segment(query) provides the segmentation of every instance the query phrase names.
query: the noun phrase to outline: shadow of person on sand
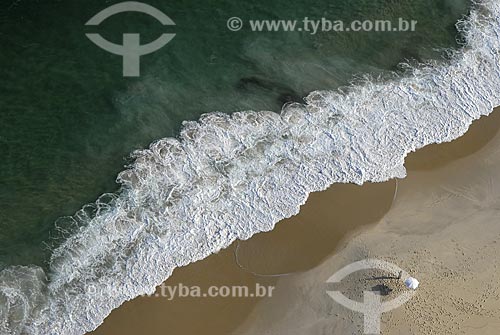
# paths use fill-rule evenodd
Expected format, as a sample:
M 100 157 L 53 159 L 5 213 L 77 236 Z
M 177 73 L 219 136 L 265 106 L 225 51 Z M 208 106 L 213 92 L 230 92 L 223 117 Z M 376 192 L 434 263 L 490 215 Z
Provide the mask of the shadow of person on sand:
M 385 296 L 389 295 L 393 290 L 388 286 L 384 284 L 379 284 L 373 287 L 372 286 L 372 291 L 374 292 L 378 292 L 381 294 L 379 295 Z

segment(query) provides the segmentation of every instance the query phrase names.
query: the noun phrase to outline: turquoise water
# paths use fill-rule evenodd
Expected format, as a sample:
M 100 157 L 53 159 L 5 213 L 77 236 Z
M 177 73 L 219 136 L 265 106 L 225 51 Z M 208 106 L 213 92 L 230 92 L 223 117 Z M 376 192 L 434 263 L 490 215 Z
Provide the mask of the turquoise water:
M 99 11 L 117 1 L 63 1 L 38 3 L 19 1 L 1 7 L 0 19 L 0 264 L 44 264 L 59 234 L 55 223 L 58 218 L 75 213 L 83 204 L 93 202 L 101 193 L 116 191 L 115 177 L 127 162 L 130 153 L 161 137 L 174 136 L 184 120 L 195 120 L 203 113 L 213 111 L 230 112 L 249 109 L 278 111 L 284 102 L 293 101 L 316 89 L 334 89 L 348 84 L 356 74 L 370 73 L 375 75 L 398 70 L 398 64 L 404 60 L 440 59 L 442 49 L 457 46 L 457 33 L 453 24 L 468 11 L 466 1 L 404 1 L 346 1 L 316 1 L 313 8 L 308 2 L 274 1 L 219 1 L 209 2 L 181 1 L 147 1 L 170 16 L 177 25 L 166 29 L 177 34 L 174 40 L 158 52 L 141 58 L 142 76 L 138 78 L 123 78 L 121 58 L 101 50 L 85 37 L 85 33 L 97 31 L 110 40 L 119 42 L 123 32 L 139 32 L 145 41 L 155 40 L 165 29 L 153 19 L 140 14 L 124 14 L 110 18 L 99 27 L 84 27 L 85 22 Z M 391 19 L 402 17 L 419 21 L 416 32 L 396 33 L 319 33 L 313 36 L 305 32 L 257 33 L 245 28 L 237 33 L 226 29 L 226 19 L 237 15 L 244 19 L 295 19 L 324 17 L 348 21 L 356 19 Z

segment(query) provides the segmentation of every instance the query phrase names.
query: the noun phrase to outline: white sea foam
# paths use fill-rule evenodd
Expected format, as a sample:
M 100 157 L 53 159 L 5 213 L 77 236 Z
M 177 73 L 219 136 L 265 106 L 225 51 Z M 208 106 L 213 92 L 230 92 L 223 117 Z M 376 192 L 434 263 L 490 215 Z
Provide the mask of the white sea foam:
M 349 183 L 379 182 L 405 176 L 404 159 L 408 153 L 429 144 L 450 141 L 464 134 L 473 120 L 490 113 L 500 102 L 500 3 L 496 0 L 485 0 L 461 26 L 466 33 L 467 45 L 445 65 L 428 65 L 413 69 L 410 75 L 385 82 L 369 81 L 351 88 L 349 92 L 313 92 L 308 96 L 306 105 L 287 105 L 280 114 L 268 112 L 240 112 L 230 116 L 216 113 L 204 115 L 199 122 L 186 122 L 178 139 L 162 139 L 152 144 L 149 149 L 135 153 L 135 164 L 117 177 L 124 186 L 118 195 L 105 197 L 96 203 L 96 215 L 88 216 L 83 211 L 73 218 L 86 224 L 53 253 L 49 274 L 36 267 L 9 267 L 0 273 L 0 333 L 5 334 L 81 334 L 96 328 L 110 312 L 124 302 L 144 293 L 150 293 L 171 274 L 174 268 L 199 260 L 229 245 L 236 239 L 246 239 L 258 232 L 271 230 L 278 221 L 296 214 L 310 192 L 323 190 L 333 183 Z

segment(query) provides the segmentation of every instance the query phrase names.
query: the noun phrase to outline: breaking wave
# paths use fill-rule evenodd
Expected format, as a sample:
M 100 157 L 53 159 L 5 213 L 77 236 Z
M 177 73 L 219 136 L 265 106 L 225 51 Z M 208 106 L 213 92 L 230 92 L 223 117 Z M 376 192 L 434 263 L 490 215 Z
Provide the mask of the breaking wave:
M 464 134 L 474 119 L 490 113 L 494 106 L 500 105 L 500 3 L 496 0 L 488 0 L 478 3 L 468 19 L 458 24 L 467 42 L 458 52 L 450 51 L 450 61 L 445 64 L 428 64 L 410 68 L 406 75 L 385 82 L 370 80 L 350 87 L 348 92 L 316 91 L 307 96 L 305 104 L 285 105 L 281 113 L 247 111 L 229 115 L 218 113 L 205 114 L 198 122 L 185 122 L 179 137 L 158 140 L 147 149 L 135 152 L 133 165 L 117 176 L 122 189 L 116 194 L 103 195 L 95 204 L 87 206 L 71 218 L 65 218 L 66 225 L 80 227 L 53 253 L 48 273 L 35 266 L 9 267 L 0 272 L 0 334 L 83 334 L 96 328 L 113 309 L 138 295 L 150 293 L 178 267 L 202 259 L 219 250 L 227 247 L 236 239 L 248 239 L 255 233 L 272 230 L 276 222 L 296 214 L 311 192 L 323 190 L 333 183 L 349 183 L 380 182 L 405 176 L 404 160 L 407 154 L 429 144 L 450 141 Z

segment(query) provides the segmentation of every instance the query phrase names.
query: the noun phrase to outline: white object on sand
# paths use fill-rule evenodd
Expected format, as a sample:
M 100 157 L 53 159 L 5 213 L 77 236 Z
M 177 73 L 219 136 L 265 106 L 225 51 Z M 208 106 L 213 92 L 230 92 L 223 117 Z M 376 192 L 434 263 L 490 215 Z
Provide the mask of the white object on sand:
M 409 288 L 414 290 L 418 288 L 419 284 L 419 282 L 416 278 L 410 277 L 404 281 L 405 285 L 405 286 Z

